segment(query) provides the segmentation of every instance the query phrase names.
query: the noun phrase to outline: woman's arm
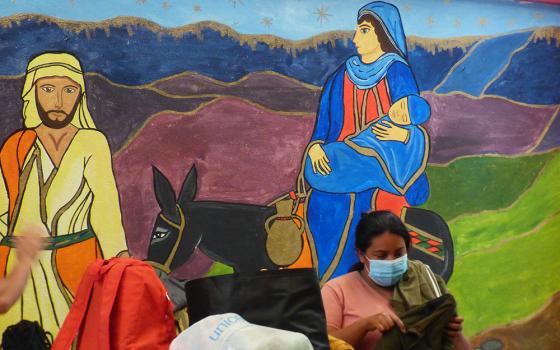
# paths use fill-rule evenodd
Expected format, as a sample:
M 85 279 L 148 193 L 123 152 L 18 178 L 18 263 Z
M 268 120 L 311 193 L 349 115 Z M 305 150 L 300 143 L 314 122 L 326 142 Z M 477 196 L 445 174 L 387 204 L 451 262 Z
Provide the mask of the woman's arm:
M 332 327 L 327 327 L 328 332 L 335 337 L 343 340 L 355 347 L 359 344 L 368 332 L 377 330 L 381 332 L 385 332 L 397 325 L 403 333 L 406 331 L 403 323 L 396 315 L 385 312 L 360 319 L 348 326 L 340 329 L 336 329 Z
M 367 333 L 368 331 L 367 319 L 360 319 L 345 328 L 337 329 L 333 327 L 327 327 L 328 334 L 329 334 L 339 339 L 343 340 L 354 347 L 358 345 Z
M 40 251 L 43 247 L 44 243 L 39 237 L 30 237 L 23 236 L 15 238 L 16 246 L 16 255 L 18 261 L 16 265 L 5 279 L 0 280 L 0 314 L 7 312 L 11 306 L 15 303 L 22 293 L 28 280 L 32 264 L 36 259 Z

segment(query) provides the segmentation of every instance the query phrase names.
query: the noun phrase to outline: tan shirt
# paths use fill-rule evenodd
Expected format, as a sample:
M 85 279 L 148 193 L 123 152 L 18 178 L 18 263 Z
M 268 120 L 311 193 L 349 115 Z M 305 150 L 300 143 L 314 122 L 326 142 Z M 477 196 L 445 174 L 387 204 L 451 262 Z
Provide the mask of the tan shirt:
M 389 303 L 393 294 L 392 291 L 382 291 L 373 288 L 366 283 L 359 272 L 351 272 L 327 282 L 323 287 L 321 291 L 328 327 L 332 327 L 336 329 L 340 329 L 348 326 L 355 322 L 359 319 L 383 312 L 389 312 L 394 313 Z M 377 331 L 368 332 L 356 348 L 356 350 L 373 350 L 381 336 L 381 332 Z

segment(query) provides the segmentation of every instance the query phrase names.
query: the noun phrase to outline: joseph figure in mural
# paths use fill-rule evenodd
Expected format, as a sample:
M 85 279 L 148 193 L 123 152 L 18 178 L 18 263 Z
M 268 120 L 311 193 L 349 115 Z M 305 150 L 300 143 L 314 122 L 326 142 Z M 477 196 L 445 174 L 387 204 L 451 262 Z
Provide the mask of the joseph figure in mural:
M 44 237 L 47 247 L 39 255 L 38 263 L 32 268 L 30 281 L 19 302 L 5 315 L 1 317 L 0 330 L 23 319 L 40 322 L 44 329 L 55 335 L 63 322 L 83 274 L 89 263 L 100 257 L 128 256 L 116 184 L 112 170 L 111 154 L 106 137 L 96 127 L 88 110 L 83 72 L 79 59 L 67 53 L 44 53 L 31 60 L 28 65 L 22 94 L 23 104 L 23 129 L 12 134 L 4 143 L 0 152 L 0 161 L 2 176 L 0 180 L 0 272 L 4 277 L 15 264 L 14 237 L 30 233 Z
M 430 118 L 430 107 L 426 100 L 421 97 L 412 71 L 408 62 L 406 40 L 398 9 L 390 4 L 378 0 L 359 9 L 356 31 L 353 40 L 356 46 L 358 55 L 351 57 L 329 77 L 322 91 L 315 128 L 308 148 L 304 172 L 305 178 L 312 189 L 308 202 L 307 221 L 315 242 L 318 272 L 323 282 L 347 272 L 352 265 L 358 261 L 354 246 L 354 231 L 362 213 L 377 209 L 390 210 L 400 216 L 403 208 L 423 204 L 429 197 L 429 186 L 425 170 L 429 149 L 429 140 L 426 132 L 420 125 Z

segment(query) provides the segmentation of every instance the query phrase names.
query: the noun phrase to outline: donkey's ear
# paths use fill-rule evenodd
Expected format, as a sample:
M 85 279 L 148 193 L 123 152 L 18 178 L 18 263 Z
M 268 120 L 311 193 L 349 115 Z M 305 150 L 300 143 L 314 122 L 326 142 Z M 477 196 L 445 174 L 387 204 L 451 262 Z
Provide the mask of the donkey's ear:
M 162 211 L 165 216 L 170 218 L 174 218 L 177 214 L 176 204 L 177 202 L 174 190 L 172 186 L 166 177 L 154 166 L 152 166 L 153 174 L 154 188 L 156 199 Z
M 179 203 L 185 204 L 193 201 L 196 195 L 197 189 L 197 171 L 195 166 L 193 165 L 187 175 L 184 181 L 179 197 Z

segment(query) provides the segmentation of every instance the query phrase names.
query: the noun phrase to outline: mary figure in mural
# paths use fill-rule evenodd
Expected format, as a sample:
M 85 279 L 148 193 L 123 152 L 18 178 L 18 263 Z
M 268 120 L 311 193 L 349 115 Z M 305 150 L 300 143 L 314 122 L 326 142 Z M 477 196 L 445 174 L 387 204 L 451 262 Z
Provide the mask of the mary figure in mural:
M 398 9 L 390 4 L 378 1 L 370 3 L 359 10 L 356 32 L 353 39 L 358 55 L 351 57 L 329 77 L 323 89 L 315 127 L 307 152 L 304 171 L 305 178 L 311 188 L 307 211 L 307 221 L 314 240 L 318 271 L 322 282 L 347 272 L 352 265 L 358 261 L 354 246 L 354 230 L 362 213 L 375 209 L 391 210 L 399 216 L 403 208 L 423 204 L 429 197 L 429 186 L 425 170 L 429 149 L 429 139 L 427 133 L 420 125 L 428 120 L 430 113 L 429 104 L 420 96 L 416 81 L 407 59 L 406 39 Z

